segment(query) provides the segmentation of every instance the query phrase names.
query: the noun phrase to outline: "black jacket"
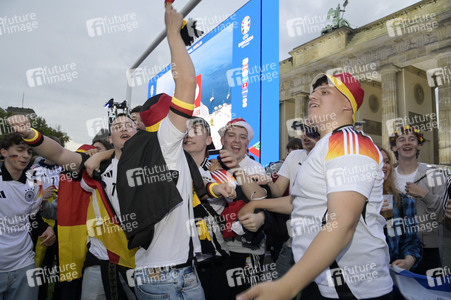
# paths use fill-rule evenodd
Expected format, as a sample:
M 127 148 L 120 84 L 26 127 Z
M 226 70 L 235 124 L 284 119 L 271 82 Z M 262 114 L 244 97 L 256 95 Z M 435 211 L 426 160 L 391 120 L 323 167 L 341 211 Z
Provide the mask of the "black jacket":
M 139 246 L 147 249 L 152 241 L 154 230 L 154 225 L 160 221 L 169 211 L 183 200 L 176 186 L 178 176 L 192 176 L 195 190 L 201 199 L 206 193 L 201 176 L 193 159 L 187 154 L 187 159 L 189 163 L 191 174 L 180 174 L 175 170 L 169 170 L 163 156 L 156 132 L 140 131 L 125 143 L 118 165 L 117 182 L 117 189 L 121 213 L 124 217 L 134 213 L 137 218 L 124 218 L 123 226 L 130 229 L 125 232 L 129 242 L 128 248 L 132 249 Z

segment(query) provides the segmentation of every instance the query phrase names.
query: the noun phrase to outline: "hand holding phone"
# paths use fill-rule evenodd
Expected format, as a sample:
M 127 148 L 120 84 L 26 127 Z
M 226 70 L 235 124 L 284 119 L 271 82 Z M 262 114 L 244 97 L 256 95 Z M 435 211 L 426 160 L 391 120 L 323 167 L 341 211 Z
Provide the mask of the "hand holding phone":
M 219 155 L 220 149 L 211 149 L 213 150 L 208 150 L 208 155 L 209 159 L 217 159 Z

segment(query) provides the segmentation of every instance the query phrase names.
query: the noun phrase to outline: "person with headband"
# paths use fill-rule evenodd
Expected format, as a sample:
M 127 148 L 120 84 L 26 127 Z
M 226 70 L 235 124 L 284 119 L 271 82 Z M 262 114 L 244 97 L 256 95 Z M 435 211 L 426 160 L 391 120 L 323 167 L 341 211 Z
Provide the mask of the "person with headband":
M 364 93 L 358 81 L 349 72 L 334 75 L 320 74 L 312 81 L 308 107 L 309 126 L 316 127 L 321 137 L 308 157 L 300 168 L 291 191 L 291 196 L 274 200 L 253 201 L 243 208 L 244 212 L 252 211 L 257 207 L 280 213 L 291 213 L 290 230 L 293 237 L 293 252 L 296 264 L 280 279 L 258 285 L 242 294 L 236 299 L 291 299 L 312 281 L 316 282 L 323 299 L 392 299 L 392 289 L 393 283 L 389 273 L 389 256 L 383 228 L 385 220 L 380 214 L 383 201 L 382 194 L 383 175 L 381 154 L 371 138 L 353 128 L 356 113 L 363 101 Z M 356 276 L 365 280 L 355 280 Z
M 400 192 L 406 194 L 414 199 L 417 207 L 417 217 L 419 232 L 423 247 L 423 256 L 421 261 L 416 269 L 416 273 L 424 275 L 430 269 L 437 268 L 442 266 L 439 247 L 440 243 L 440 239 L 438 223 L 443 217 L 442 198 L 445 192 L 445 177 L 439 172 L 418 161 L 421 148 L 425 141 L 422 133 L 414 126 L 406 125 L 397 129 L 389 138 L 390 146 L 398 162 L 398 166 L 394 170 L 394 179 L 396 187 Z

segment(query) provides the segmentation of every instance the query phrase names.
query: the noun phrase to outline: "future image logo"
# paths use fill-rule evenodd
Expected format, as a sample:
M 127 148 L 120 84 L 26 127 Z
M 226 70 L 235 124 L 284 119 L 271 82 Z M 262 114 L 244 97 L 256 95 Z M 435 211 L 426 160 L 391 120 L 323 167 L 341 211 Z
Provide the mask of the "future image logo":
M 376 270 L 378 266 L 374 263 L 369 263 L 364 265 L 355 265 L 333 268 L 326 271 L 326 276 L 329 287 L 336 287 L 341 286 L 346 284 L 355 283 L 363 281 L 371 281 L 378 278 L 380 276 Z
M 233 269 L 227 270 L 226 274 L 228 283 L 230 287 L 236 287 L 245 284 L 244 272 L 243 268 L 237 268 Z
M 408 34 L 421 33 L 425 31 L 430 32 L 434 29 L 438 27 L 438 23 L 436 20 L 436 16 L 433 12 L 432 14 L 418 15 L 402 18 L 400 17 L 389 20 L 386 23 L 387 30 L 390 37 L 395 37 L 404 35 Z
M 304 34 L 309 34 L 317 32 L 321 32 L 326 24 L 327 18 L 327 14 L 322 16 L 308 16 L 297 18 L 287 20 L 286 24 L 289 37 L 300 36 Z
M 30 32 L 38 28 L 38 24 L 37 20 L 36 13 L 28 13 L 23 15 L 5 16 L 0 19 L 0 36 L 10 34 L 21 32 Z
M 451 274 L 450 270 L 448 266 L 446 266 L 442 268 L 429 269 L 431 270 L 426 271 L 427 281 L 429 286 L 431 287 L 440 286 L 446 283 L 451 284 Z
M 30 287 L 40 286 L 45 284 L 54 283 L 60 281 L 70 281 L 74 279 L 78 278 L 78 272 L 76 269 L 76 263 L 71 263 L 60 266 L 55 266 L 51 268 L 46 267 L 42 268 L 37 268 L 31 269 L 26 271 L 27 282 Z
M 90 19 L 86 21 L 87 32 L 89 37 L 96 37 L 101 36 L 105 34 L 110 34 L 120 32 L 130 32 L 135 29 L 138 28 L 138 24 L 135 13 L 128 13 L 126 14 L 109 16 L 94 18 Z
M 68 64 L 60 65 L 56 65 L 49 67 L 47 66 L 30 69 L 26 71 L 27 82 L 30 87 L 36 87 L 41 86 L 46 84 L 50 84 L 62 82 L 72 82 L 72 80 L 78 78 L 78 73 L 76 70 L 76 63 L 70 63 Z
M 92 138 L 96 136 L 102 129 L 106 129 L 109 127 L 108 122 L 108 117 L 105 117 L 101 118 L 96 118 L 90 119 L 86 121 L 86 127 L 88 131 L 88 136 Z
M 431 87 L 439 87 L 445 85 L 450 85 L 451 81 L 451 70 L 446 66 L 442 68 L 436 68 L 427 70 L 426 74 L 427 78 L 428 84 Z
M 242 68 L 233 68 L 235 69 L 230 69 L 226 71 L 226 75 L 229 87 L 241 86 L 242 84 Z

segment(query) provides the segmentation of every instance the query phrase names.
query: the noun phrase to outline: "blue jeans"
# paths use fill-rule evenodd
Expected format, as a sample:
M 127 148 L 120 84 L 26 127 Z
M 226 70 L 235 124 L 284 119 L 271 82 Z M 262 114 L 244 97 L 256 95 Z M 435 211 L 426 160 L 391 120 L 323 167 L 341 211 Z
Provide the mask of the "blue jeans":
M 201 300 L 205 299 L 204 293 L 198 277 L 194 267 L 189 266 L 184 268 L 176 269 L 162 269 L 157 276 L 148 273 L 148 269 L 135 270 L 134 280 L 135 284 L 135 291 L 137 298 L 141 300 L 150 299 L 165 299 L 174 300 L 178 299 L 189 300 Z
M 34 281 L 30 279 L 30 285 L 27 276 L 26 271 L 37 267 L 33 264 L 26 267 L 17 270 L 6 272 L 0 272 L 0 300 L 14 300 L 18 299 L 29 300 L 34 300 L 38 299 L 39 285 L 39 281 Z
M 288 272 L 289 270 L 295 263 L 293 255 L 292 248 L 288 246 L 287 247 L 287 243 L 284 243 L 281 250 L 279 254 L 278 260 L 276 262 L 276 270 L 278 274 L 278 278 L 280 278 Z
M 106 297 L 102 280 L 101 274 L 101 270 L 99 265 L 96 265 L 88 267 L 84 270 L 83 276 L 82 289 L 81 300 L 106 300 Z
M 104 287 L 102 279 L 102 274 L 100 265 L 92 265 L 94 266 L 87 267 L 84 271 L 82 285 L 82 289 L 81 300 L 106 300 L 107 298 Z M 132 290 L 128 286 L 125 280 L 119 274 L 119 280 L 122 285 L 126 298 L 130 300 L 135 300 L 136 298 Z

